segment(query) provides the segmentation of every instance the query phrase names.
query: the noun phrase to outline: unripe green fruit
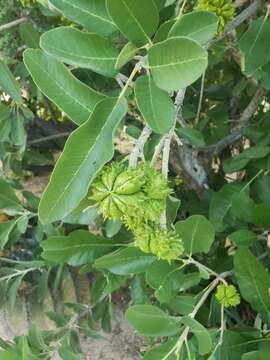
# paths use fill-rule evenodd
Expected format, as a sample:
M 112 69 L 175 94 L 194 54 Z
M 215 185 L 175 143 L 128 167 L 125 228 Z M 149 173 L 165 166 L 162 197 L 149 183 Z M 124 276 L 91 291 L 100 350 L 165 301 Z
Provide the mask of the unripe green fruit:
M 141 190 L 142 187 L 145 181 L 143 178 L 144 176 L 143 172 L 141 171 L 135 173 L 133 169 L 131 169 L 121 173 L 116 179 L 114 185 L 114 189 L 115 193 L 124 195 L 133 194 Z
M 204 10 L 215 13 L 218 16 L 219 20 L 218 32 L 221 33 L 224 29 L 228 22 L 229 22 L 235 18 L 235 10 L 233 2 L 230 0 L 198 0 L 197 9 L 200 10 Z
M 99 202 L 99 209 L 104 218 L 114 219 L 119 218 L 123 220 L 127 226 L 132 230 L 136 228 L 141 224 L 158 221 L 160 215 L 165 209 L 167 196 L 173 191 L 168 186 L 168 182 L 161 173 L 154 169 L 147 163 L 142 163 L 136 168 L 127 168 L 123 165 L 118 163 L 113 164 L 104 168 L 99 176 L 94 182 L 92 186 L 92 193 L 91 198 Z
M 136 229 L 135 234 L 135 245 L 140 248 L 143 252 L 148 253 L 149 253 L 151 252 L 150 248 L 150 244 L 152 236 L 153 230 L 151 227 L 146 225 L 147 226 L 142 226 Z
M 135 244 L 143 251 L 148 253 L 152 253 L 162 260 L 172 261 L 178 259 L 183 254 L 184 250 L 183 244 L 181 240 L 178 235 L 173 232 L 162 229 L 158 226 L 145 226 L 135 230 Z
M 150 244 L 150 249 L 151 253 L 155 254 L 160 259 L 169 261 L 169 262 L 173 260 L 179 259 L 182 254 L 183 254 L 184 250 L 183 244 L 181 238 L 179 238 L 177 234 L 173 233 L 172 231 L 160 230 L 156 232 L 154 237 L 152 237 Z

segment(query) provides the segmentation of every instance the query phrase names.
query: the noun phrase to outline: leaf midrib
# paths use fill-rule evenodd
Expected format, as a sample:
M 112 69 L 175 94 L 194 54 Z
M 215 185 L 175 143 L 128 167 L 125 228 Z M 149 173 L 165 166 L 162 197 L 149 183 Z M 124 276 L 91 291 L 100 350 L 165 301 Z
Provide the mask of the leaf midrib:
M 81 164 L 74 173 L 71 178 L 71 179 L 62 192 L 63 193 L 59 196 L 50 210 L 47 216 L 47 219 L 52 214 L 54 210 L 58 205 L 58 204 L 62 199 L 66 192 L 72 184 L 77 175 L 82 168 L 89 157 L 89 155 L 92 151 L 93 147 L 95 147 L 97 143 L 98 143 L 101 136 L 103 136 L 103 132 L 104 128 L 108 125 L 108 121 L 106 121 L 100 130 L 100 131 L 95 141 L 90 148 Z M 119 103 L 119 99 L 118 99 L 115 104 L 107 118 L 108 119 L 114 111 L 116 107 Z M 56 167 L 53 171 L 48 185 L 47 188 L 50 186 Z M 64 150 L 63 152 L 58 160 L 59 162 L 61 158 L 64 153 Z M 97 171 L 101 170 L 99 168 Z
M 155 65 L 149 65 L 150 69 L 155 69 L 167 67 L 180 65 L 197 61 L 201 60 L 205 60 L 208 58 L 205 56 L 200 56 L 200 57 L 188 59 L 189 60 L 184 60 L 176 62 L 169 63 L 165 64 Z
M 104 18 L 96 14 L 92 13 L 86 9 L 85 8 L 81 8 L 77 6 L 73 3 L 68 2 L 70 1 L 65 0 L 61 0 L 62 2 L 67 4 L 74 8 L 79 10 L 80 11 L 90 15 L 91 16 L 96 18 L 100 20 L 101 21 L 107 22 L 108 23 L 114 27 L 115 27 L 115 24 L 113 22 L 106 18 Z M 87 0 L 90 1 L 92 0 Z

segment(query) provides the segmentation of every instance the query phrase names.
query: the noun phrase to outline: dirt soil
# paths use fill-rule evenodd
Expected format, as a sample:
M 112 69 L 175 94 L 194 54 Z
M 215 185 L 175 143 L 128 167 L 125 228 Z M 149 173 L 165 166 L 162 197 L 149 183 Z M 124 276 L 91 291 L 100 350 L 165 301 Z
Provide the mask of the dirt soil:
M 114 321 L 112 334 L 103 334 L 108 340 L 102 340 L 84 339 L 82 342 L 83 356 L 83 360 L 137 360 L 141 359 L 140 354 L 140 350 L 144 347 L 144 343 L 142 338 L 135 334 L 133 329 L 129 325 L 123 318 L 123 312 L 121 309 L 117 309 L 116 314 L 116 320 Z

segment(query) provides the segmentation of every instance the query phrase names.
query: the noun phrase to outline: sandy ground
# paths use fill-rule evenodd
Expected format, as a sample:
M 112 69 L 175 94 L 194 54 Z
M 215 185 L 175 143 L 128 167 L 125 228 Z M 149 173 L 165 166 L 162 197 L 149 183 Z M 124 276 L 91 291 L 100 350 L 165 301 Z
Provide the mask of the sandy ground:
M 140 350 L 145 346 L 142 338 L 138 336 L 124 319 L 122 309 L 116 307 L 116 318 L 113 324 L 113 331 L 109 334 L 101 333 L 105 339 L 98 340 L 81 336 L 81 343 L 82 351 L 81 360 L 137 360 L 141 359 L 140 354 Z M 12 319 L 7 313 L 7 311 L 2 309 L 0 312 L 0 337 L 6 340 L 12 340 L 15 335 L 21 335 L 27 333 L 27 329 L 30 325 L 25 318 L 24 311 L 16 312 L 16 319 Z M 38 326 L 40 325 L 43 318 L 43 314 L 39 313 L 39 319 L 35 319 L 34 323 Z M 44 321 L 47 321 L 46 328 L 49 329 L 48 322 L 44 316 Z M 60 359 L 57 355 L 57 358 L 51 360 Z

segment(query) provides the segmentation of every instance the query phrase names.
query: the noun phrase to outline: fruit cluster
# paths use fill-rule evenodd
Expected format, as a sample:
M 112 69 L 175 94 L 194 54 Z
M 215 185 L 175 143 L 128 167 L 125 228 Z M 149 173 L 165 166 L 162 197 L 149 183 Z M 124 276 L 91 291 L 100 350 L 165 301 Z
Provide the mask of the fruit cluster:
M 128 168 L 124 165 L 116 162 L 111 165 L 104 168 L 93 184 L 91 198 L 99 203 L 99 210 L 105 219 L 121 219 L 127 227 L 134 233 L 135 239 L 135 243 L 143 252 L 150 252 L 162 259 L 171 260 L 178 258 L 183 252 L 182 240 L 172 231 L 168 231 L 160 228 L 159 221 L 161 214 L 166 208 L 166 200 L 168 196 L 172 191 L 169 187 L 167 179 L 158 171 L 152 168 L 148 163 L 144 162 L 135 168 Z
M 218 33 L 223 33 L 224 29 L 228 22 L 229 22 L 235 18 L 235 8 L 233 2 L 230 0 L 198 0 L 197 10 L 204 10 L 215 13 L 219 19 Z

